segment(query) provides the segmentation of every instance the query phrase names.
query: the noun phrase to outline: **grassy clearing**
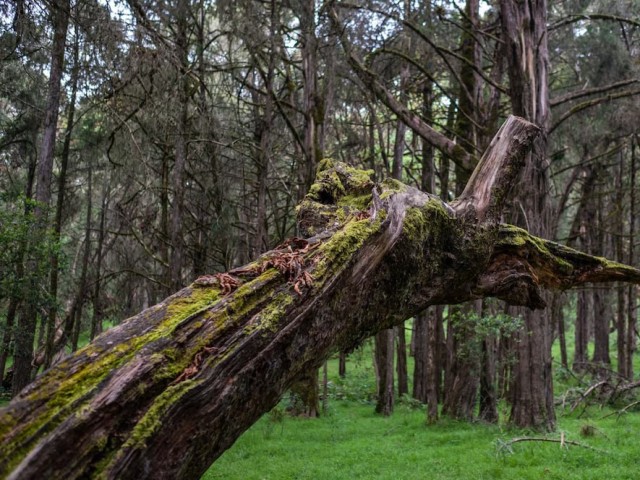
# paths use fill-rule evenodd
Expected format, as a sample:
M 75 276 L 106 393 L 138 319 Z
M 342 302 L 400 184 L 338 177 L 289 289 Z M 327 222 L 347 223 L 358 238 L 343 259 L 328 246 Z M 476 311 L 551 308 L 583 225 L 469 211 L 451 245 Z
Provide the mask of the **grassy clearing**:
M 401 401 L 390 419 L 374 415 L 375 382 L 370 347 L 366 346 L 349 357 L 347 377 L 341 381 L 337 375 L 337 360 L 329 361 L 330 398 L 328 415 L 317 419 L 292 418 L 281 414 L 287 399 L 272 413 L 266 415 L 243 435 L 203 476 L 203 480 L 226 479 L 231 480 L 272 479 L 425 479 L 599 479 L 618 480 L 640 478 L 640 416 L 637 412 L 616 416 L 614 410 L 593 405 L 585 409 L 581 407 L 570 415 L 558 409 L 558 430 L 546 437 L 576 442 L 592 448 L 543 442 L 523 442 L 505 446 L 509 440 L 519 437 L 545 437 L 534 432 L 511 429 L 504 424 L 498 425 L 475 424 L 443 419 L 436 425 L 426 425 L 424 408 L 407 399 Z M 579 379 L 556 367 L 556 396 L 561 395 L 565 389 L 579 385 Z M 559 359 L 559 347 L 554 345 L 554 358 Z M 507 420 L 508 412 L 502 411 L 501 418 Z M 413 366 L 409 357 L 409 373 Z
M 631 414 L 620 417 L 599 418 L 606 412 L 598 411 L 588 418 L 560 418 L 558 432 L 548 438 L 559 438 L 561 432 L 570 440 L 592 446 L 595 450 L 571 446 L 563 449 L 559 443 L 516 443 L 509 449 L 501 448 L 502 444 L 515 437 L 525 436 L 526 432 L 510 430 L 503 427 L 459 422 L 445 419 L 436 425 L 426 427 L 424 411 L 401 404 L 392 417 L 386 418 L 374 415 L 372 406 L 359 404 L 352 401 L 334 401 L 327 416 L 317 419 L 280 418 L 275 415 L 267 415 L 243 435 L 214 465 L 204 476 L 204 480 L 225 479 L 334 479 L 338 478 L 363 479 L 505 479 L 637 479 L 640 471 L 640 443 L 636 440 L 640 428 L 640 416 Z

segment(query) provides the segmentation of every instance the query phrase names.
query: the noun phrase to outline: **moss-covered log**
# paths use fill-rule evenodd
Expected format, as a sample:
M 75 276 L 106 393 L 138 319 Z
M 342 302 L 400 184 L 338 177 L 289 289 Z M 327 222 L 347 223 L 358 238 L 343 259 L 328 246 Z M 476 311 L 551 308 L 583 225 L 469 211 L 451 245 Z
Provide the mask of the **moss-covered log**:
M 460 302 L 486 296 L 496 296 L 514 304 L 541 307 L 539 287 L 566 288 L 588 281 L 613 280 L 640 281 L 640 271 L 585 254 L 530 236 L 526 231 L 497 223 L 500 213 L 521 166 L 527 148 L 538 129 L 512 116 L 497 135 L 461 198 L 451 205 L 391 179 L 375 185 L 368 172 L 323 160 L 315 183 L 299 208 L 299 222 L 306 239 L 294 238 L 246 266 L 223 274 L 200 277 L 190 286 L 98 337 L 93 343 L 43 374 L 0 413 L 0 478 L 197 478 L 261 415 L 272 408 L 297 377 L 320 365 L 332 352 L 348 350 L 380 330 L 405 320 L 429 305 Z

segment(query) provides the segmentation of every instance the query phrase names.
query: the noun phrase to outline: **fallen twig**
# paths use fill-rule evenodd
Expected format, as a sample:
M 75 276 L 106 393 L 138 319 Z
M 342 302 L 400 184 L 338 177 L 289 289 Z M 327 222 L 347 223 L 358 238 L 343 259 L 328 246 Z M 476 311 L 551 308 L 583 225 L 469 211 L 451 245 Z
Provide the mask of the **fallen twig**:
M 627 413 L 629 409 L 637 405 L 640 405 L 640 401 L 635 401 L 621 409 L 608 414 L 600 418 L 604 419 L 614 415 L 617 415 L 618 418 L 623 414 Z
M 549 438 L 545 437 L 517 437 L 505 442 L 506 441 L 498 440 L 498 453 L 502 453 L 502 450 L 506 450 L 510 453 L 513 453 L 512 445 L 516 443 L 525 442 L 542 442 L 559 443 L 562 448 L 568 448 L 568 445 L 584 448 L 602 453 L 609 453 L 607 452 L 579 442 L 567 440 L 564 433 L 562 431 L 560 439 Z

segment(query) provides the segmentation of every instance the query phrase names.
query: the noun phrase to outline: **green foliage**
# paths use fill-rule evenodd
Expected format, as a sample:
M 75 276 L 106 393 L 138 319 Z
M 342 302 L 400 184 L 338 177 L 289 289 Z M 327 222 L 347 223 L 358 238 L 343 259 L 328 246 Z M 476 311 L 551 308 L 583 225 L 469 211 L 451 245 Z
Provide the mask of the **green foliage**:
M 47 281 L 47 274 L 51 259 L 55 257 L 61 260 L 61 246 L 52 231 L 39 228 L 34 212 L 37 207 L 36 202 L 22 197 L 11 199 L 6 195 L 0 195 L 0 300 L 16 295 L 23 301 L 30 302 L 39 307 L 49 306 L 53 300 L 48 294 Z M 18 265 L 28 262 L 28 266 L 22 273 Z
M 454 322 L 455 328 L 454 333 L 460 343 L 457 353 L 459 357 L 463 356 L 480 362 L 481 357 L 482 341 L 489 337 L 498 337 L 502 336 L 507 337 L 521 329 L 523 325 L 523 321 L 521 317 L 514 317 L 502 312 L 494 314 L 488 313 L 484 313 L 481 315 L 474 311 L 469 312 L 458 309 L 452 309 L 449 318 L 449 322 Z

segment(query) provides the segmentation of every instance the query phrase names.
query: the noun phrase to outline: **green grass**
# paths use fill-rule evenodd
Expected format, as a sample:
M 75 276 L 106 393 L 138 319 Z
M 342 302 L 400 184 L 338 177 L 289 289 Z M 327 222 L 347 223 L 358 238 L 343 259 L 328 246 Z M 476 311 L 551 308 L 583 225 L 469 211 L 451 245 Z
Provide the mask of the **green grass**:
M 564 448 L 558 443 L 542 442 L 520 442 L 505 448 L 505 443 L 516 437 L 545 437 L 541 434 L 508 428 L 505 424 L 508 414 L 503 410 L 500 425 L 461 422 L 443 418 L 435 425 L 426 425 L 424 409 L 409 401 L 399 402 L 392 417 L 386 418 L 374 414 L 375 377 L 372 365 L 371 346 L 367 344 L 349 357 L 346 379 L 337 378 L 337 360 L 329 361 L 330 398 L 328 414 L 318 419 L 293 418 L 279 414 L 286 404 L 286 397 L 277 409 L 278 415 L 267 414 L 239 438 L 234 446 L 222 455 L 202 478 L 206 480 L 223 479 L 233 480 L 270 479 L 425 479 L 602 479 L 611 480 L 640 478 L 640 416 L 637 412 L 618 416 L 613 410 L 593 405 L 583 409 L 581 405 L 572 415 L 558 409 L 558 429 L 546 437 L 577 442 L 591 448 L 570 445 Z M 577 378 L 559 369 L 559 348 L 556 341 L 553 352 L 556 377 L 554 384 L 556 397 L 579 383 Z M 411 372 L 413 359 L 409 358 Z
M 445 419 L 432 426 L 425 425 L 425 413 L 401 404 L 390 418 L 384 418 L 373 414 L 373 407 L 350 401 L 333 401 L 328 415 L 317 419 L 286 418 L 276 422 L 273 416 L 266 415 L 240 438 L 203 476 L 203 480 L 226 479 L 334 479 L 338 478 L 361 479 L 550 479 L 637 479 L 640 471 L 640 442 L 636 439 L 640 428 L 640 416 L 632 414 L 602 419 L 604 412 L 598 410 L 589 418 L 560 418 L 558 432 L 548 438 L 559 438 L 560 432 L 564 432 L 566 440 L 576 441 L 598 450 L 592 450 L 575 446 L 563 448 L 557 443 L 519 443 L 511 445 L 511 451 L 498 448 L 501 443 L 527 434 L 497 426 L 459 422 Z M 580 432 L 586 424 L 595 427 L 593 436 L 583 437 Z

